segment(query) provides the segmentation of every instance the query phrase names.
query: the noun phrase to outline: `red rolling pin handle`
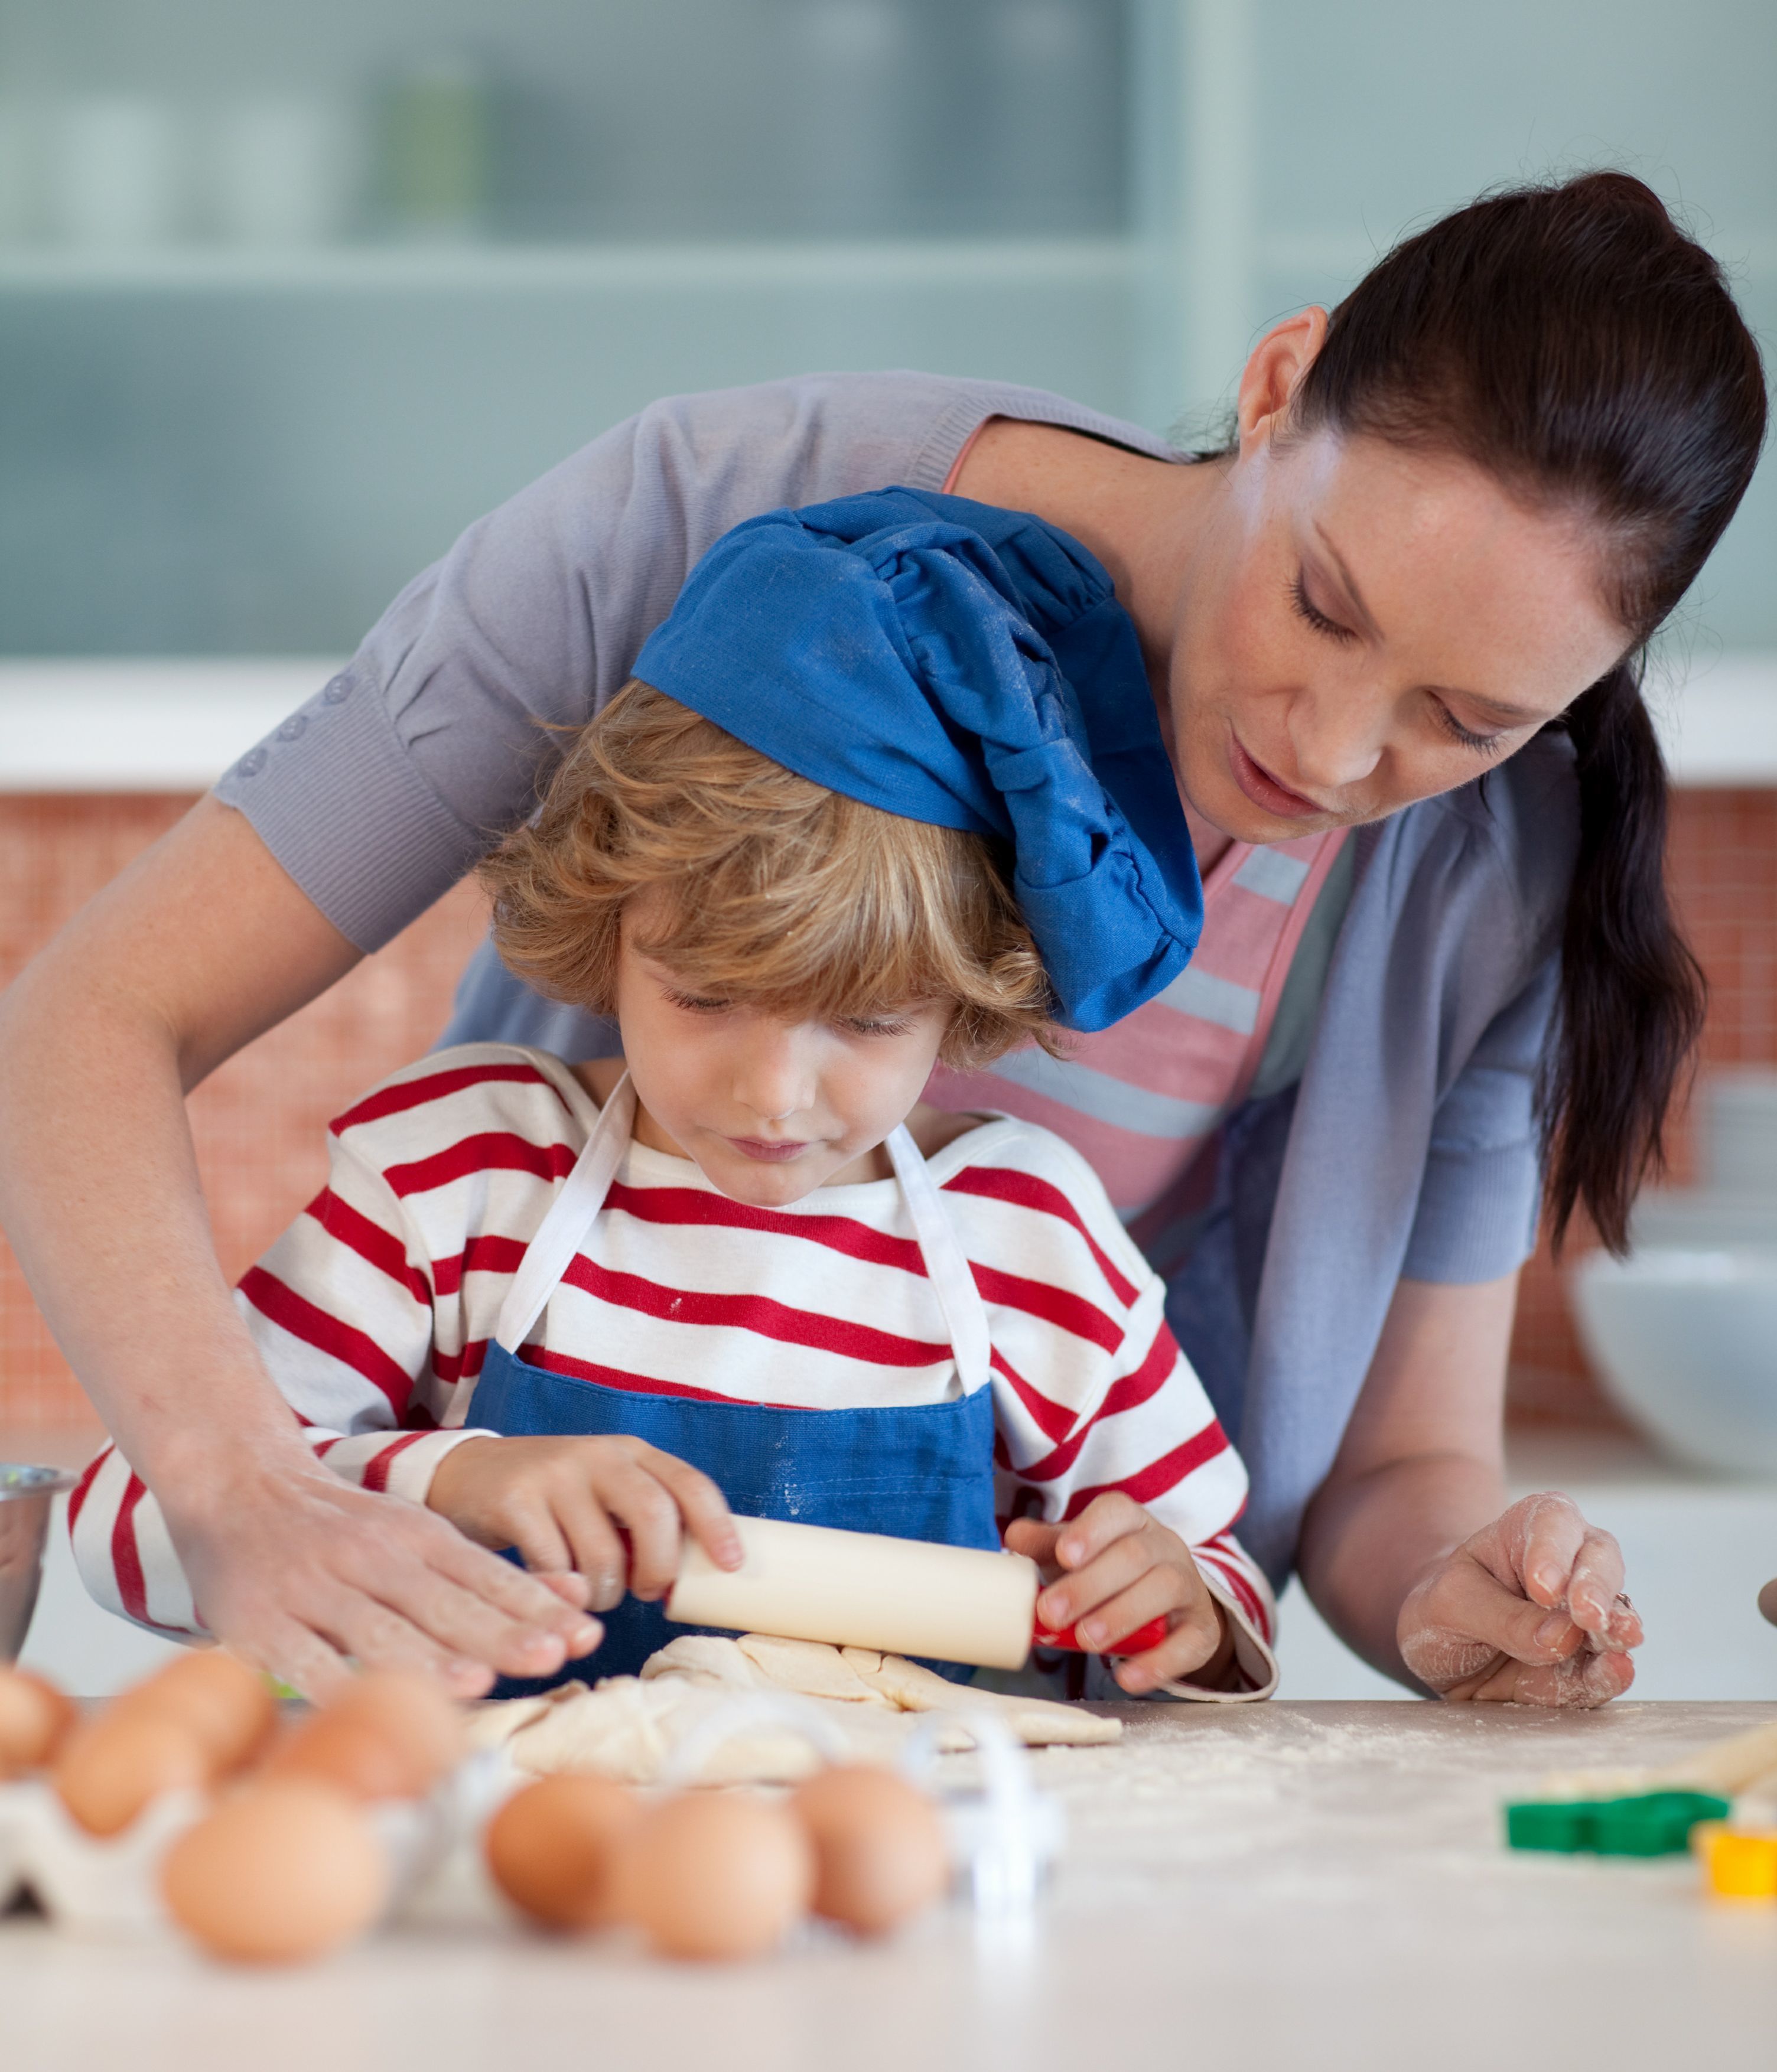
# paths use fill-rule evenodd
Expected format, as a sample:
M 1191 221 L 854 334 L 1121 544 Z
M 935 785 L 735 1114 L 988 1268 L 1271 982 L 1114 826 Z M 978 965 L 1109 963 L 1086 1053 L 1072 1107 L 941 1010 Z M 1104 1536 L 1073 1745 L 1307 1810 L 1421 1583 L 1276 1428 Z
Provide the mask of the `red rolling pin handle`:
M 1160 1618 L 1147 1622 L 1117 1641 L 1104 1652 L 1119 1658 L 1137 1655 L 1162 1642 L 1170 1629 L 1165 1618 Z M 1078 1637 L 1074 1625 L 1059 1630 L 1047 1629 L 1039 1621 L 1033 1630 L 1034 1647 L 1081 1652 L 1095 1652 Z

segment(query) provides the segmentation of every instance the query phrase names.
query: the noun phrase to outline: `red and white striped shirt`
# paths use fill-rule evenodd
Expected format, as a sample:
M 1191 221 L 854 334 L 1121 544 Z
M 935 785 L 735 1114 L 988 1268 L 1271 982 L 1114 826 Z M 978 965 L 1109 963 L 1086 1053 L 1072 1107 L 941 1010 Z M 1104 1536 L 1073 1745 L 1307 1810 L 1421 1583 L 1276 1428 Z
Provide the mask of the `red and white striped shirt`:
M 237 1298 L 258 1349 L 319 1454 L 351 1481 L 423 1503 L 438 1460 L 470 1432 L 475 1385 L 511 1278 L 597 1120 L 598 1104 L 565 1063 L 529 1048 L 483 1043 L 433 1055 L 395 1075 L 332 1123 L 329 1184 L 240 1283 Z M 965 1132 L 928 1161 L 989 1313 L 1000 1515 L 1071 1518 L 1104 1490 L 1124 1490 L 1188 1543 L 1215 1594 L 1235 1615 L 1249 1681 L 1269 1687 L 1273 1608 L 1265 1581 L 1231 1533 L 1246 1497 L 1246 1474 L 1163 1318 L 1164 1286 L 1142 1260 L 1084 1159 L 1047 1130 L 1001 1117 Z M 522 1349 L 535 1364 L 616 1388 L 816 1409 L 911 1404 L 946 1400 L 960 1387 L 948 1334 L 897 1181 L 822 1187 L 784 1209 L 755 1208 L 720 1193 L 695 1165 L 631 1141 L 595 1224 Z M 90 1468 L 71 1507 L 76 1559 L 94 1596 L 137 1622 L 180 1632 L 203 1630 L 155 1503 L 109 1449 Z

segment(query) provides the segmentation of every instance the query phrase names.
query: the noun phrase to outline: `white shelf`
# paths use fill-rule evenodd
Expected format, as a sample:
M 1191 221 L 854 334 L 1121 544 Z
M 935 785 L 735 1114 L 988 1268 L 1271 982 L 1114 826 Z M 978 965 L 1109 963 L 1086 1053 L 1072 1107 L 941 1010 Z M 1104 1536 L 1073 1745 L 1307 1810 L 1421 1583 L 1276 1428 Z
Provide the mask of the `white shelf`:
M 722 287 L 803 289 L 904 282 L 911 286 L 1121 286 L 1140 264 L 1140 248 L 1129 239 L 1101 238 L 675 243 L 510 245 L 456 243 L 266 248 L 185 245 L 117 250 L 0 246 L 0 294 L 287 291 L 508 291 L 516 289 L 585 290 Z
M 1700 660 L 1684 677 L 1668 674 L 1649 680 L 1648 701 L 1676 783 L 1690 788 L 1722 788 L 1777 786 L 1777 653 L 1740 652 Z
M 0 662 L 0 793 L 195 793 L 212 786 L 231 762 L 323 686 L 339 665 L 330 658 L 254 658 L 140 660 L 110 659 Z
M 238 755 L 322 687 L 340 664 L 327 657 L 0 661 L 0 793 L 179 792 L 205 790 Z M 1676 783 L 1689 787 L 1777 787 L 1777 654 L 1727 654 L 1700 666 L 1681 691 L 1664 680 L 1652 687 L 1649 698 Z

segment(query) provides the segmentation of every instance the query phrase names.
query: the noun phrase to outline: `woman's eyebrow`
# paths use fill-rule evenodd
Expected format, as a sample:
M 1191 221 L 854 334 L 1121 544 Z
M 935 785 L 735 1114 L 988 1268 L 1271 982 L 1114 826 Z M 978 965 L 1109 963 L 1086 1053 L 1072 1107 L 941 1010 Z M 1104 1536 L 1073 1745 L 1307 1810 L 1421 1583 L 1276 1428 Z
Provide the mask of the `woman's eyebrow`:
M 1549 715 L 1470 690 L 1439 685 L 1426 685 L 1424 689 L 1439 697 L 1458 699 L 1509 726 L 1545 723 Z M 1313 521 L 1314 529 L 1331 562 L 1363 630 L 1376 640 L 1383 637 L 1345 561 L 1318 520 Z
M 1549 714 L 1519 706 L 1470 690 L 1434 685 L 1425 687 L 1442 697 L 1458 699 L 1509 726 L 1546 723 Z
M 1361 592 L 1346 562 L 1317 518 L 1313 522 L 1313 528 L 1331 562 L 1363 630 L 1375 639 L 1383 639 L 1380 630 L 1365 602 Z

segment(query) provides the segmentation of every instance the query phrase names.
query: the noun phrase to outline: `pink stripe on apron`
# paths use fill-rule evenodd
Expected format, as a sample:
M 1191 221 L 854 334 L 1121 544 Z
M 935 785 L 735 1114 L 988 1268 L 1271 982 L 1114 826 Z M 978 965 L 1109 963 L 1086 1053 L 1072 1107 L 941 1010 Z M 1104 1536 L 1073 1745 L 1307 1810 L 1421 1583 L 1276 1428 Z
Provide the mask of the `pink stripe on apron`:
M 1065 1138 L 1095 1167 L 1121 1215 L 1130 1223 L 1158 1209 L 1170 1223 L 1187 1210 L 1181 1190 L 1189 1175 L 1207 1186 L 1209 1176 L 1192 1174 L 1198 1153 L 1250 1084 L 1262 1059 L 1296 947 L 1347 832 L 1339 829 L 1260 849 L 1233 844 L 1206 882 L 1204 932 L 1191 966 L 1166 992 L 1108 1031 L 1075 1038 L 1069 1058 L 1056 1063 L 1028 1048 L 984 1071 L 959 1074 L 940 1066 L 927 1087 L 926 1099 L 946 1111 L 994 1109 L 1041 1124 Z

